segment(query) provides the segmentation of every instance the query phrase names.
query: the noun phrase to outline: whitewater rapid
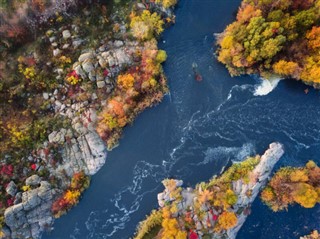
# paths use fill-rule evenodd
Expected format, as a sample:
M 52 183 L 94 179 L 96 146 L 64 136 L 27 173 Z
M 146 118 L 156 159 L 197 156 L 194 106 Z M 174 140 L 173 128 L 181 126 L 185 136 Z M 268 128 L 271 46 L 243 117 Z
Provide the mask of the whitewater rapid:
M 256 85 L 255 86 L 255 87 L 253 95 L 256 96 L 263 96 L 267 95 L 273 91 L 278 85 L 278 83 L 282 80 L 281 78 L 267 79 L 261 78 L 259 79 L 260 83 Z

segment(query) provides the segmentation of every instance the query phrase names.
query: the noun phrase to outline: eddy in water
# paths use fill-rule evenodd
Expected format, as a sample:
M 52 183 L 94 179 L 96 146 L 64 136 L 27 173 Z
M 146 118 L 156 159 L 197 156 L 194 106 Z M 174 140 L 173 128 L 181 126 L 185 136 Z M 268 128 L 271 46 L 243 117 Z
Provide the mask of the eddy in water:
M 194 61 L 192 64 L 193 73 L 194 71 L 195 80 L 200 81 L 198 82 L 202 81 L 202 77 L 200 73 L 198 71 L 198 66 Z

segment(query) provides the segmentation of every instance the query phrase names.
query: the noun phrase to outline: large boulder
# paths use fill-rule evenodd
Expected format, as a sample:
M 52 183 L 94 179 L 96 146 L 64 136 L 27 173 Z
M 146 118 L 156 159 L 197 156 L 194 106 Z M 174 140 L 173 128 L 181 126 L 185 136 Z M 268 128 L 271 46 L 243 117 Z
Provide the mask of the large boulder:
M 36 175 L 33 175 L 27 178 L 26 181 L 26 185 L 33 186 L 38 186 L 40 184 L 41 180 L 41 179 L 38 175 L 34 174 Z
M 88 59 L 82 62 L 82 69 L 87 73 L 91 73 L 95 68 L 92 60 L 90 59 Z
M 11 233 L 11 238 L 40 238 L 41 232 L 45 230 L 49 226 L 53 223 L 53 216 L 51 212 L 51 208 L 56 192 L 47 181 L 42 181 L 39 187 L 33 190 L 27 191 L 22 194 L 22 202 L 11 207 L 7 208 L 4 214 L 5 222 L 6 226 L 10 229 Z
M 86 52 L 88 53 L 83 53 L 83 54 L 79 56 L 78 61 L 81 63 L 85 61 L 86 60 L 94 58 L 94 54 L 91 52 Z

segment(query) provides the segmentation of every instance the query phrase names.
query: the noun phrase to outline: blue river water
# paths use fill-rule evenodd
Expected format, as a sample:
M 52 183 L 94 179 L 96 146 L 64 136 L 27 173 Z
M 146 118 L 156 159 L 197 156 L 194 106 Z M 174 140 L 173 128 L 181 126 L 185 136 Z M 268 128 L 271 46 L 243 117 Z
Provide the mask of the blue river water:
M 55 222 L 55 230 L 49 234 L 42 235 L 46 239 L 126 239 L 132 236 L 138 223 L 157 205 L 156 194 L 163 190 L 160 182 L 167 177 L 182 178 L 187 186 L 192 186 L 201 181 L 207 180 L 218 172 L 231 161 L 242 161 L 246 156 L 264 152 L 270 142 L 279 141 L 284 145 L 286 153 L 276 167 L 289 165 L 294 166 L 304 165 L 310 158 L 320 163 L 320 93 L 310 88 L 307 95 L 303 92 L 307 87 L 299 82 L 287 80 L 280 81 L 278 85 L 271 93 L 259 97 L 254 94 L 261 83 L 259 79 L 251 76 L 231 78 L 224 66 L 218 63 L 213 54 L 215 50 L 213 33 L 219 33 L 234 20 L 236 11 L 241 0 L 180 0 L 176 13 L 176 24 L 163 34 L 159 47 L 167 51 L 168 59 L 164 66 L 170 87 L 170 94 L 166 96 L 162 103 L 140 115 L 133 126 L 126 128 L 119 147 L 109 153 L 106 164 L 92 179 L 91 186 L 85 193 L 79 205 Z M 273 214 L 258 198 L 252 206 L 252 213 L 238 234 L 238 239 L 298 238 L 314 229 L 320 229 L 320 206 L 310 209 L 303 209 L 298 206 L 290 207 L 288 211 Z M 195 82 L 192 70 L 192 62 L 196 62 L 203 77 L 203 82 Z

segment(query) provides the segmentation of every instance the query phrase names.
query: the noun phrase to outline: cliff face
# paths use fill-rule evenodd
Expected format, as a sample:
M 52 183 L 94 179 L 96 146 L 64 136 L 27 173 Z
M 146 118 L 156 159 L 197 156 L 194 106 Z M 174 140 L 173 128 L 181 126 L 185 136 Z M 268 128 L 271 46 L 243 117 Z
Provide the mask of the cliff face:
M 242 208 L 248 208 L 256 198 L 261 190 L 266 184 L 271 173 L 273 168 L 278 161 L 280 159 L 284 152 L 282 145 L 278 143 L 273 143 L 269 145 L 269 149 L 262 155 L 259 163 L 252 172 L 253 180 L 246 184 L 239 180 L 233 183 L 233 189 L 238 196 L 238 201 L 234 206 L 233 211 L 236 212 Z M 228 238 L 232 239 L 236 238 L 238 232 L 244 223 L 248 215 L 243 212 L 237 215 L 238 219 L 238 222 L 236 226 L 230 229 L 226 232 L 224 234 L 228 235 Z M 249 191 L 251 193 L 251 197 L 247 197 Z
M 163 181 L 165 188 L 164 192 L 158 194 L 158 200 L 160 208 L 157 213 L 153 212 L 145 221 L 140 224 L 136 238 L 144 238 L 150 231 L 154 231 L 154 225 L 162 226 L 157 235 L 163 236 L 167 233 L 172 233 L 172 227 L 169 232 L 166 227 L 166 220 L 171 220 L 171 224 L 176 221 L 175 229 L 178 235 L 184 235 L 180 238 L 224 238 L 235 239 L 238 232 L 244 223 L 250 211 L 250 206 L 257 196 L 261 189 L 265 186 L 274 166 L 284 153 L 283 146 L 279 143 L 271 143 L 267 151 L 260 157 L 250 158 L 243 162 L 232 166 L 224 173 L 220 177 L 212 179 L 209 183 L 200 183 L 195 190 L 190 188 L 185 189 L 181 189 L 182 181 L 174 180 L 167 180 Z M 162 215 L 162 221 L 157 219 L 160 216 Z

